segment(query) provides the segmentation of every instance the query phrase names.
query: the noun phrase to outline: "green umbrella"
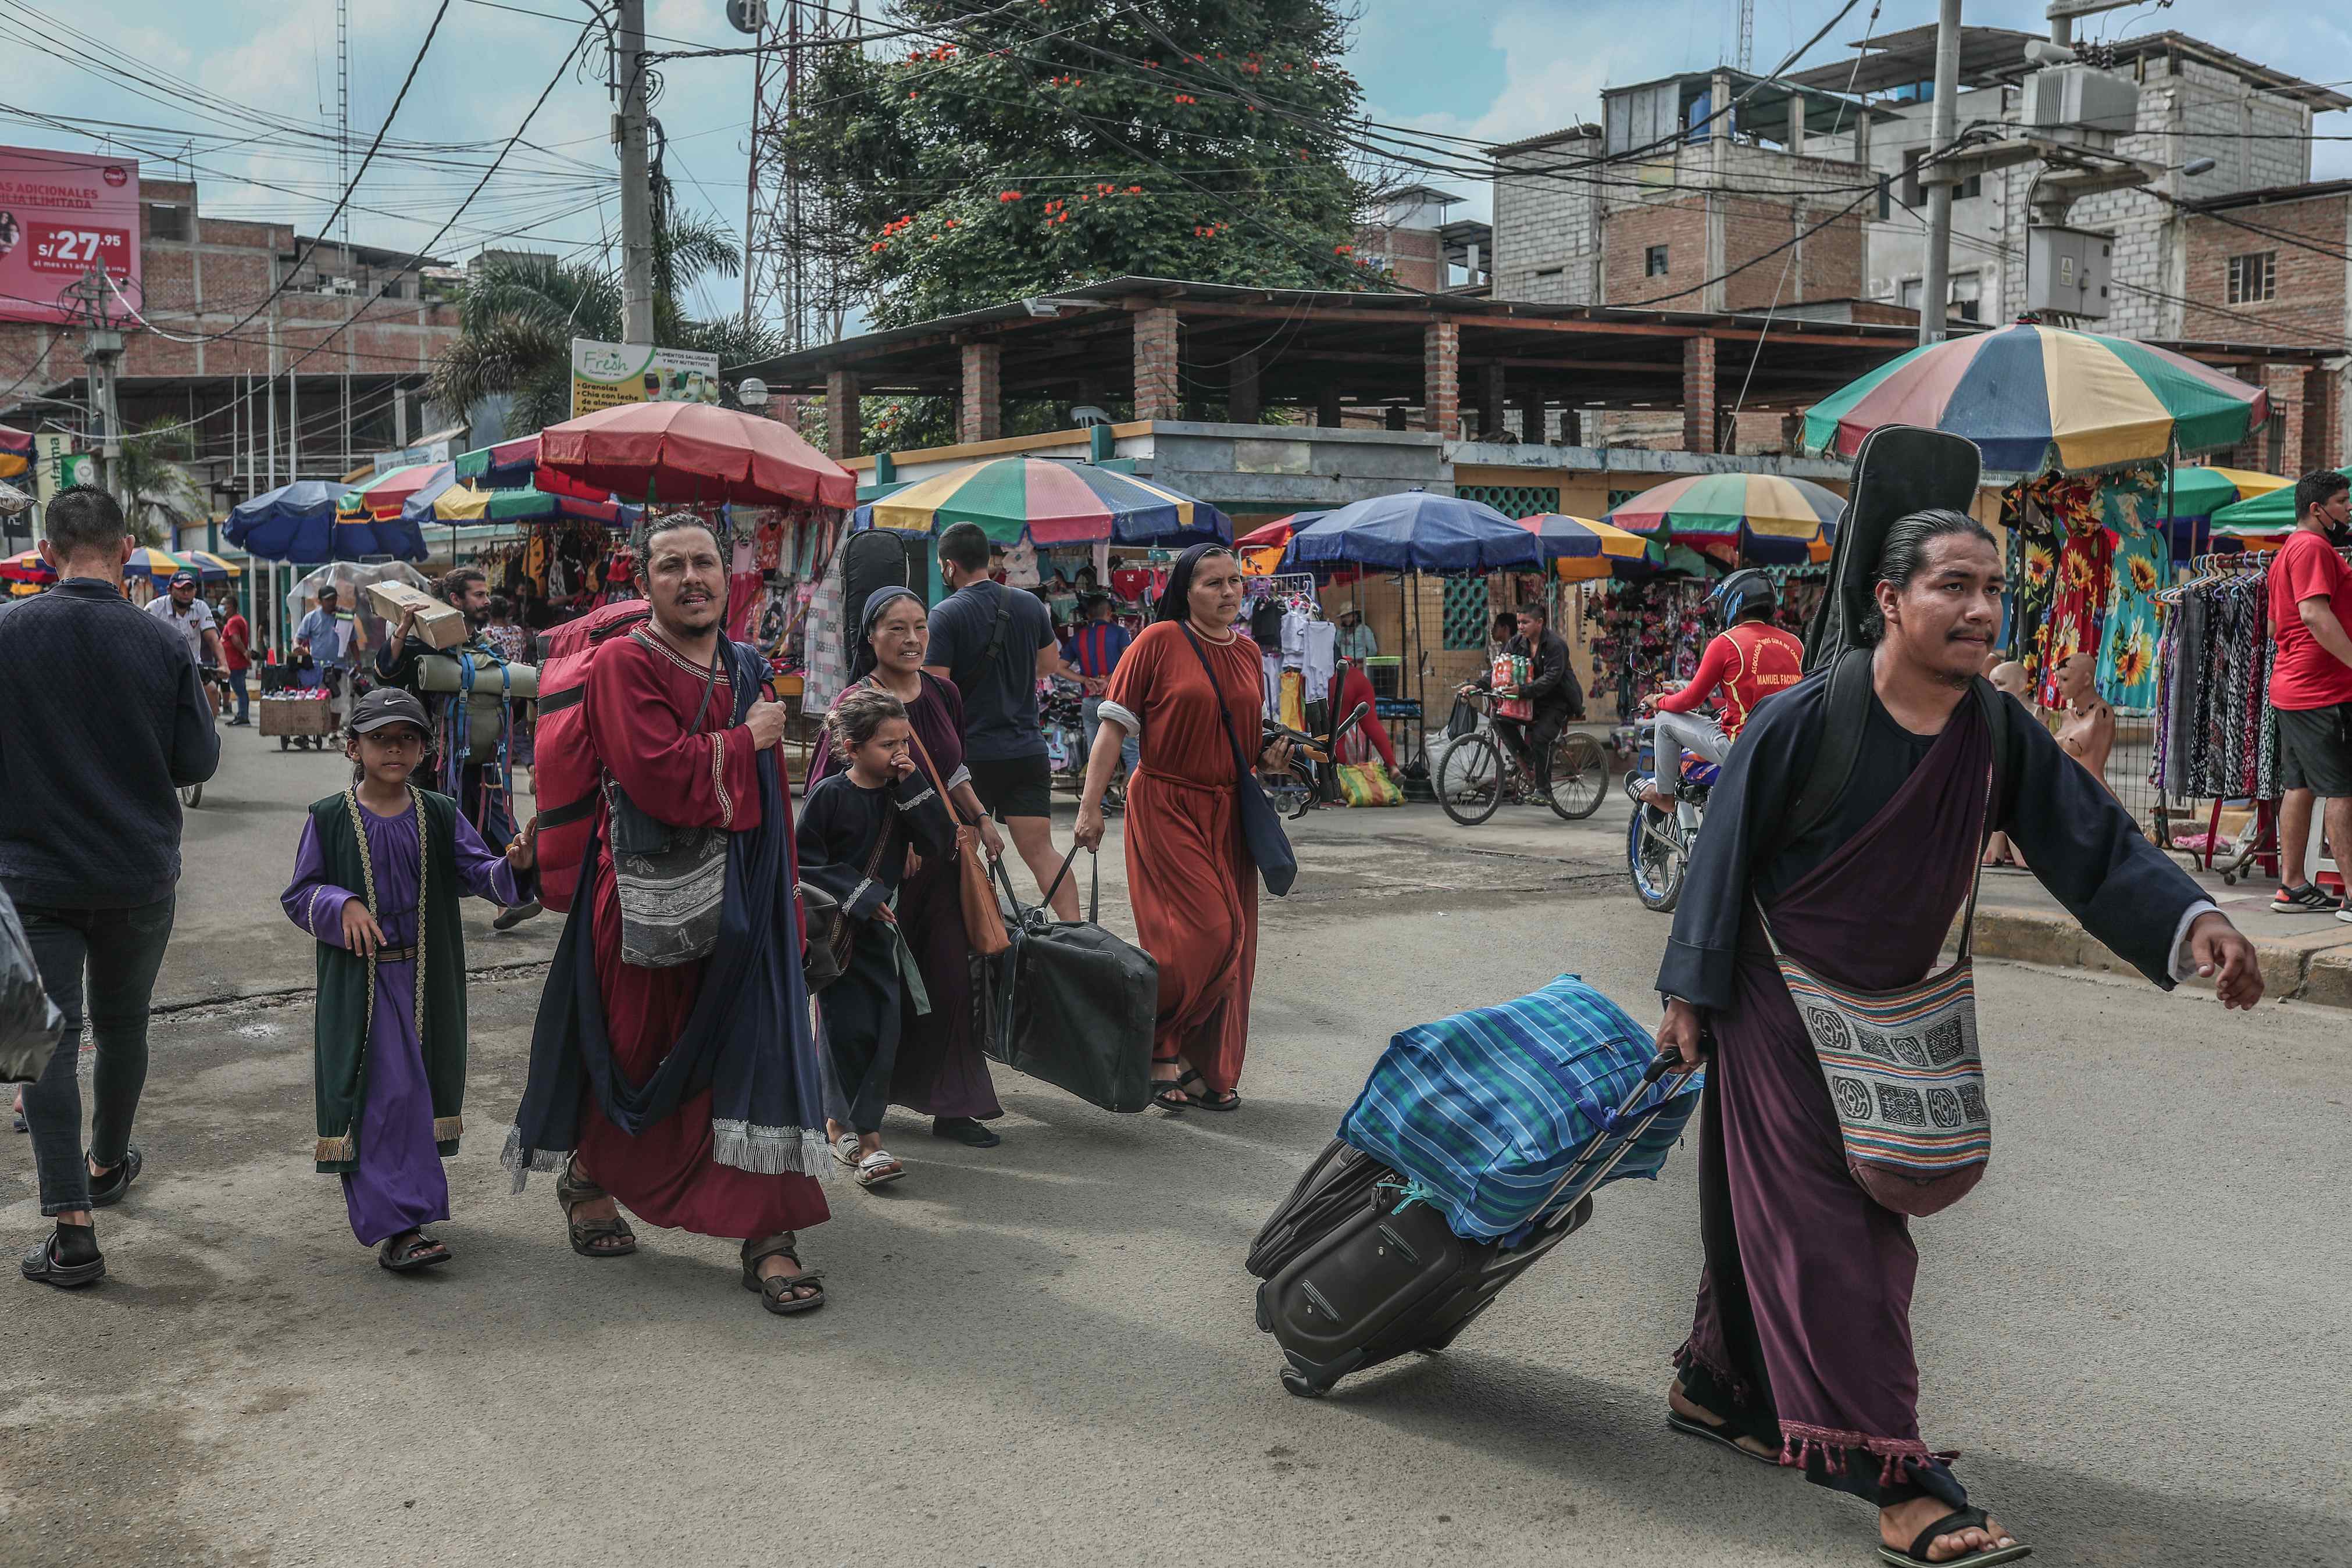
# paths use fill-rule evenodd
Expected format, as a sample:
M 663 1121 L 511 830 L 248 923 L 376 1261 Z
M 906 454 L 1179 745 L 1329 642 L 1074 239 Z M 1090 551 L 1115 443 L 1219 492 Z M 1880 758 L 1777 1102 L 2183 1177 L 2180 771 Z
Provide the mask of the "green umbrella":
M 2215 536 L 2242 538 L 2283 534 L 2292 530 L 2297 523 L 2293 484 L 2267 494 L 2224 507 L 2213 513 L 2211 531 Z M 2336 471 L 2352 479 L 2352 465 Z

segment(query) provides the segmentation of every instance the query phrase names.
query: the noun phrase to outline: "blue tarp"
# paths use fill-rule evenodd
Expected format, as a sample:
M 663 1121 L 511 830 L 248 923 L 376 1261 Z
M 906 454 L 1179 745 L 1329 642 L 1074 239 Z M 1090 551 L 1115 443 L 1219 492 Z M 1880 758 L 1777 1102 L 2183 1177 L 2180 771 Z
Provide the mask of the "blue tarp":
M 371 518 L 339 517 L 337 509 L 346 486 L 320 481 L 297 481 L 235 507 L 223 534 L 227 542 L 257 558 L 308 563 L 388 557 L 422 560 L 429 554 L 416 524 L 404 519 L 379 523 Z
M 1481 571 L 1507 568 L 1542 570 L 1542 546 L 1535 535 L 1496 509 L 1482 503 L 1417 490 L 1361 501 L 1323 515 L 1294 535 L 1282 567 L 1354 564 L 1401 571 Z

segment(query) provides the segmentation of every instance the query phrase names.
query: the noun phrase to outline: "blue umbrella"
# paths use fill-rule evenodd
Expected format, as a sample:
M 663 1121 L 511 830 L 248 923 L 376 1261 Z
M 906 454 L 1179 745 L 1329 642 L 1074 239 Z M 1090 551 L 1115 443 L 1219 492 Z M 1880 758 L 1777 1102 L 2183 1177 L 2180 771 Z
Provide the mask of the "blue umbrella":
M 428 553 L 415 523 L 404 520 L 377 522 L 362 515 L 338 516 L 338 507 L 345 487 L 321 481 L 298 481 L 245 502 L 233 509 L 225 535 L 227 541 L 259 558 L 300 562 L 320 562 L 386 555 L 405 559 L 424 559 Z
M 1361 501 L 1323 515 L 1293 535 L 1284 565 L 1352 563 L 1399 571 L 1463 572 L 1508 569 L 1541 570 L 1543 549 L 1536 535 L 1491 507 L 1473 501 L 1416 490 Z

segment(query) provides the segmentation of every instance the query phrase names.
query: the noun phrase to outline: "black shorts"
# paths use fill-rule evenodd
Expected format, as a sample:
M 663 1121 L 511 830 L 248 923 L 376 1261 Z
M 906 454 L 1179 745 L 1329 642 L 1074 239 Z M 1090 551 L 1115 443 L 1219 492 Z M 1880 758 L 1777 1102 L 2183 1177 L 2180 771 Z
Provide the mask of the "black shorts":
M 1051 813 L 1051 771 L 1047 756 L 1040 755 L 991 761 L 965 759 L 972 786 L 984 808 L 1000 821 L 1018 817 L 1046 818 Z
M 2276 709 L 2282 757 L 2281 780 L 2284 789 L 2309 789 L 2327 798 L 2352 798 L 2352 702 L 2309 709 Z

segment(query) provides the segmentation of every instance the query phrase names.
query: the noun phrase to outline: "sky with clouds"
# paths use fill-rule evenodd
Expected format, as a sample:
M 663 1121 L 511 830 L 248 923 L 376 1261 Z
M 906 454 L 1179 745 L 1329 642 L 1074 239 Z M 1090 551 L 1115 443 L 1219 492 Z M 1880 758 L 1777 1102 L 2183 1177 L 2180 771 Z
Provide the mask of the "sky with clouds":
M 335 6 L 332 0 L 111 0 L 100 6 L 55 0 L 0 3 L 0 141 L 20 145 L 90 148 L 109 126 L 149 164 L 193 168 L 206 212 L 319 225 L 340 187 L 331 139 L 336 120 Z M 1360 14 L 1351 60 L 1375 119 L 1464 136 L 1506 141 L 1597 117 L 1601 89 L 1714 64 L 1730 54 L 1736 16 L 1732 0 L 1459 0 L 1446 7 L 1410 0 L 1352 0 Z M 507 137 L 558 69 L 587 12 L 579 0 L 454 0 L 391 133 L 402 141 L 442 143 L 475 164 Z M 530 142 L 436 248 L 452 258 L 496 242 L 556 249 L 601 248 L 618 227 L 601 56 L 562 75 L 530 127 Z M 668 138 L 670 171 L 683 201 L 742 228 L 751 64 L 734 58 L 671 61 L 656 111 Z M 2077 25 L 2084 37 L 2120 37 L 2172 27 L 2266 64 L 2334 80 L 2312 61 L 2336 61 L 2352 78 L 2352 0 L 2292 7 L 2246 5 L 2242 0 L 2182 0 L 2108 13 Z M 379 163 L 361 187 L 351 232 L 362 244 L 408 247 L 426 242 L 474 181 L 467 171 L 409 158 Z M 437 0 L 352 0 L 352 126 L 362 143 L 382 125 Z M 650 0 L 648 26 L 664 48 L 735 46 L 721 0 Z M 1850 59 L 1853 41 L 1934 21 L 1933 0 L 1863 2 L 1801 64 Z M 1758 68 L 1779 62 L 1835 10 L 1822 0 L 1755 0 Z M 1969 0 L 1967 21 L 2040 32 L 2044 0 Z M 2315 145 L 2314 177 L 2352 175 L 2352 140 Z M 698 306 L 706 313 L 738 308 L 740 296 L 724 282 L 705 285 Z M 148 78 L 133 85 L 68 58 L 80 50 Z M 2352 138 L 2352 114 L 2320 120 L 2320 133 Z M 1485 214 L 1486 192 L 1452 179 L 1471 211 Z M 256 124 L 257 109 L 310 131 Z

